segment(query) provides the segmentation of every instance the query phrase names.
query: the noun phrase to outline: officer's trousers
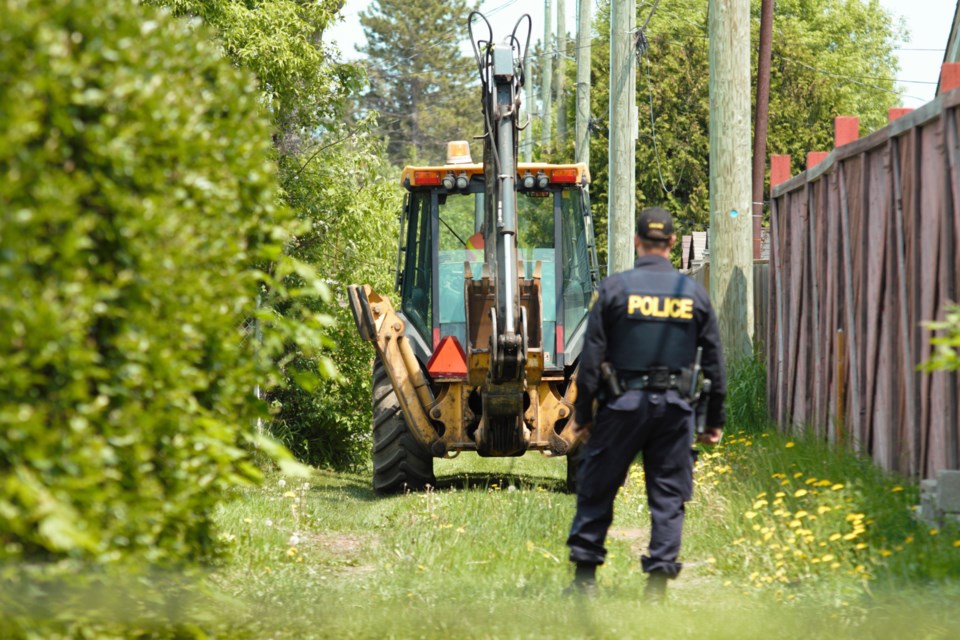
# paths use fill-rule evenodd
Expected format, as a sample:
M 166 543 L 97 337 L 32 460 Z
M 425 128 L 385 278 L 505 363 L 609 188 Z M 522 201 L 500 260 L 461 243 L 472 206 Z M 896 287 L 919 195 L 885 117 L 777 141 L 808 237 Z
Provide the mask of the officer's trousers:
M 663 392 L 629 391 L 599 409 L 589 441 L 584 445 L 577 480 L 577 510 L 567 542 L 570 549 L 570 560 L 578 563 L 603 564 L 606 555 L 605 538 L 613 517 L 613 504 L 620 486 L 624 483 L 629 468 L 638 453 L 642 453 L 648 503 L 652 524 L 648 555 L 642 558 L 643 571 L 662 573 L 675 578 L 682 565 L 676 561 L 680 551 L 685 502 L 692 497 L 694 453 L 692 447 L 694 420 L 692 407 L 675 389 Z

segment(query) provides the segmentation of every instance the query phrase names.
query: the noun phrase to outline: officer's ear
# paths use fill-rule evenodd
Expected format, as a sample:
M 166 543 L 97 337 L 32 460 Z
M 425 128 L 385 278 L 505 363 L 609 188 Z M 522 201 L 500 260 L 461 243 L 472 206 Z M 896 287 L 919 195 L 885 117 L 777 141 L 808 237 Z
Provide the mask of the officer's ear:
M 674 246 L 676 242 L 676 234 L 671 234 L 668 241 L 667 248 L 671 250 Z

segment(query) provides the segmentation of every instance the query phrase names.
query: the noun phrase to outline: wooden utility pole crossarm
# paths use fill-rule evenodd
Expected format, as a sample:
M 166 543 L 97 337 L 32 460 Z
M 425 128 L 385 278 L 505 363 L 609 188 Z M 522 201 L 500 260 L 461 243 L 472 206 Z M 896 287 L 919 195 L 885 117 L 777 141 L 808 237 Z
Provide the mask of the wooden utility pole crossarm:
M 718 316 L 723 347 L 730 361 L 752 355 L 753 313 L 752 207 L 751 170 L 750 41 L 750 0 L 710 0 L 709 11 L 710 184 L 711 235 L 710 240 L 710 295 Z

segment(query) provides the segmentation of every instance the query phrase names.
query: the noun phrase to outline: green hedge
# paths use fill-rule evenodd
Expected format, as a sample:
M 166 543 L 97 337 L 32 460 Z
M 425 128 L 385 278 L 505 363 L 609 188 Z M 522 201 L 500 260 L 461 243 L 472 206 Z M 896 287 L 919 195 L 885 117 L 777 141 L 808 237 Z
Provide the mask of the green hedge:
M 280 256 L 288 211 L 278 205 L 269 120 L 262 112 L 255 78 L 224 61 L 207 32 L 127 0 L 0 0 L 0 445 L 0 560 L 78 558 L 109 561 L 130 555 L 157 564 L 209 558 L 216 547 L 210 512 L 229 488 L 259 476 L 249 457 L 249 432 L 260 409 L 251 392 L 258 379 L 256 345 L 243 323 L 255 313 L 258 272 L 251 266 Z

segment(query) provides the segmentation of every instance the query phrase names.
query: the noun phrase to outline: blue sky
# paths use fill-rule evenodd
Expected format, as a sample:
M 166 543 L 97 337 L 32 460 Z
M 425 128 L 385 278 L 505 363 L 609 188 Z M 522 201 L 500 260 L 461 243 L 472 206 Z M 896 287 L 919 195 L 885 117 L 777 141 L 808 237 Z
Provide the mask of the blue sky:
M 910 33 L 907 40 L 897 52 L 901 68 L 897 78 L 904 94 L 901 106 L 916 108 L 933 99 L 944 51 L 956 5 L 955 0 L 879 0 L 880 4 L 895 16 L 903 19 Z M 544 2 L 540 0 L 485 0 L 481 5 L 481 12 L 488 16 L 493 24 L 495 40 L 509 31 L 522 13 L 530 13 L 533 24 L 532 41 L 542 38 L 544 15 Z M 339 45 L 347 59 L 358 58 L 355 46 L 365 41 L 359 22 L 358 14 L 370 4 L 370 0 L 346 0 L 342 14 L 345 20 L 329 31 L 328 35 Z M 575 33 L 577 0 L 566 0 L 566 23 L 569 32 Z M 642 8 L 645 0 L 638 0 L 638 6 Z M 464 41 L 461 46 L 470 47 Z

